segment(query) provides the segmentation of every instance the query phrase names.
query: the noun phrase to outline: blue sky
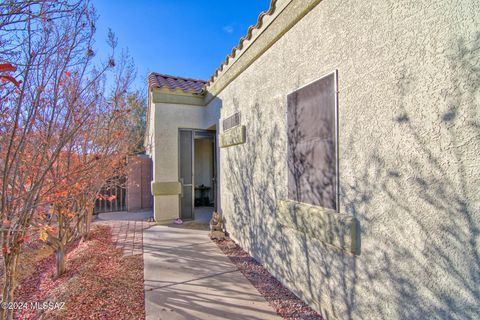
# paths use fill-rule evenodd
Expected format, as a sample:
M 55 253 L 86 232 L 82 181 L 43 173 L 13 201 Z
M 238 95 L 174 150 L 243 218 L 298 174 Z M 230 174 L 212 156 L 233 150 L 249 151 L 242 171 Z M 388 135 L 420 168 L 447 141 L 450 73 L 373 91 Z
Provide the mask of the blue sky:
M 118 38 L 118 48 L 128 48 L 130 54 L 133 58 L 138 70 L 135 87 L 139 89 L 146 89 L 146 76 L 150 71 L 207 80 L 246 33 L 249 26 L 256 23 L 259 13 L 268 9 L 270 0 L 140 0 L 91 0 L 99 16 L 97 25 L 96 46 L 100 58 L 107 48 L 105 41 L 108 28 L 112 29 Z

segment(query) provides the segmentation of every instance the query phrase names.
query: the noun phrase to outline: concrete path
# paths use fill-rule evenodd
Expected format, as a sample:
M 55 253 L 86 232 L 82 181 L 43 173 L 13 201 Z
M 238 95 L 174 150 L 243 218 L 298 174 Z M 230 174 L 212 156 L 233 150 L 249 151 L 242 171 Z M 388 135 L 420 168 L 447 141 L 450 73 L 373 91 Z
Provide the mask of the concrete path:
M 146 319 L 176 320 L 181 319 L 227 319 L 231 320 L 242 319 L 280 319 L 272 308 L 252 285 L 208 237 L 208 231 L 177 228 L 165 226 L 154 226 L 145 230 L 143 236 Z

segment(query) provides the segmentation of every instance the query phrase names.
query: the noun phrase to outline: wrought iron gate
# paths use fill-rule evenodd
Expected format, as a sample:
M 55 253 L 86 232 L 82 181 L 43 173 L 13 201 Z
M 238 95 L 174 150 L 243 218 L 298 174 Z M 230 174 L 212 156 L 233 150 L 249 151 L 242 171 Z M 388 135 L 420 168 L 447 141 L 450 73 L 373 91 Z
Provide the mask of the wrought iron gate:
M 95 214 L 107 212 L 127 211 L 126 198 L 126 179 L 127 178 L 123 177 L 113 179 L 106 184 L 102 189 L 95 203 L 94 212 Z

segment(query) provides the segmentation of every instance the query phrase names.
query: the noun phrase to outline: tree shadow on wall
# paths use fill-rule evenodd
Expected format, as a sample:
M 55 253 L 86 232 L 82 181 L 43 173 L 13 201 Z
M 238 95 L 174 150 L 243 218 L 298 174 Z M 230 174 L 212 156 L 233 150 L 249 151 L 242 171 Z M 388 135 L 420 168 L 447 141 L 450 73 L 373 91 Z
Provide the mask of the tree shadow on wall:
M 457 42 L 449 57 L 452 74 L 450 91 L 441 92 L 438 100 L 432 92 L 432 105 L 413 105 L 420 81 L 406 68 L 397 75 L 397 88 L 400 99 L 400 111 L 393 121 L 402 134 L 398 138 L 403 151 L 392 150 L 398 158 L 394 160 L 379 151 L 368 155 L 366 163 L 349 163 L 355 173 L 355 180 L 348 185 L 342 185 L 341 200 L 346 212 L 362 217 L 363 238 L 369 239 L 369 245 L 363 248 L 356 270 L 357 286 L 356 291 L 372 295 L 375 299 L 358 299 L 353 314 L 361 318 L 372 316 L 371 309 L 380 318 L 421 319 L 475 319 L 480 313 L 480 225 L 478 188 L 480 184 L 478 155 L 480 150 L 480 125 L 478 115 L 478 98 L 480 87 L 480 33 L 473 42 L 467 43 L 462 39 Z M 433 124 L 423 122 L 421 116 L 445 105 Z M 352 138 L 348 148 L 349 152 L 365 152 L 356 148 Z M 380 202 L 385 212 L 378 212 Z M 413 113 L 408 108 L 420 110 Z M 394 307 L 388 311 L 386 305 Z
M 225 162 L 228 172 L 225 176 L 222 192 L 229 203 L 230 212 L 227 213 L 227 226 L 231 226 L 237 239 L 241 242 L 242 247 L 248 251 L 254 258 L 265 265 L 272 267 L 277 265 L 276 258 L 288 265 L 292 263 L 292 253 L 288 245 L 284 244 L 286 239 L 279 227 L 275 217 L 272 213 L 276 211 L 277 199 L 281 199 L 276 186 L 283 183 L 282 176 L 286 164 L 279 162 L 278 150 L 284 149 L 284 141 L 280 137 L 284 134 L 280 131 L 279 124 L 271 121 L 271 117 L 256 101 L 251 107 L 242 109 L 242 123 L 247 126 L 247 141 L 243 144 L 222 149 L 222 162 Z M 279 279 L 295 279 L 295 274 L 291 274 L 292 270 L 277 270 L 269 270 Z M 233 106 L 237 111 L 240 107 L 238 100 L 233 98 Z
M 314 232 L 318 228 L 322 228 L 324 233 L 343 241 L 339 229 L 334 216 L 338 206 L 336 194 L 336 169 L 335 126 L 334 101 L 335 97 L 333 83 L 328 83 L 334 79 L 324 78 L 304 88 L 302 92 L 296 92 L 288 96 L 287 119 L 287 141 L 288 199 L 318 206 L 331 210 L 332 219 L 322 219 L 310 222 L 309 228 Z M 297 219 L 294 223 L 294 230 L 286 230 L 290 235 L 290 244 L 295 241 L 303 255 L 302 260 L 301 274 L 295 275 L 297 279 L 305 278 L 305 283 L 295 288 L 297 292 L 303 289 L 303 298 L 310 302 L 314 302 L 327 318 L 331 315 L 342 318 L 352 317 L 354 299 L 355 295 L 355 259 L 352 255 L 345 253 L 339 248 L 328 245 L 302 232 L 298 232 L 301 228 Z M 341 302 L 331 306 L 327 309 L 321 307 L 325 295 Z M 352 273 L 352 277 L 340 276 L 333 281 L 335 275 Z
M 362 254 L 357 258 L 315 240 L 281 227 L 276 216 L 277 201 L 286 199 L 287 167 L 286 158 L 287 146 L 284 123 L 271 113 L 284 109 L 264 108 L 257 101 L 251 106 L 241 106 L 235 98 L 232 103 L 237 110 L 241 108 L 247 130 L 247 143 L 223 149 L 222 160 L 228 173 L 225 177 L 222 192 L 230 204 L 227 225 L 233 228 L 240 244 L 269 269 L 272 274 L 302 298 L 322 308 L 325 315 L 345 319 L 429 319 L 436 318 L 474 319 L 480 312 L 480 213 L 478 190 L 480 184 L 478 155 L 480 151 L 480 122 L 478 117 L 480 81 L 480 34 L 472 41 L 458 40 L 449 57 L 452 74 L 450 89 L 437 93 L 432 92 L 432 105 L 416 105 L 414 100 L 422 81 L 406 68 L 397 75 L 397 93 L 400 100 L 399 112 L 391 121 L 401 143 L 398 148 L 390 138 L 368 142 L 379 147 L 364 149 L 354 140 L 371 138 L 358 136 L 355 126 L 349 130 L 350 136 L 341 137 L 341 142 L 350 154 L 361 154 L 362 158 L 344 164 L 354 176 L 349 180 L 340 178 L 341 212 L 357 217 L 362 225 Z M 430 116 L 431 109 L 441 110 L 436 120 Z M 435 123 L 423 123 L 422 115 L 426 115 Z
M 222 192 L 229 205 L 223 207 L 227 221 L 227 226 L 243 247 L 258 261 L 267 267 L 274 276 L 297 295 L 305 301 L 319 303 L 323 300 L 322 296 L 326 294 L 337 297 L 342 300 L 342 305 L 347 305 L 348 314 L 353 308 L 355 286 L 342 279 L 330 283 L 338 269 L 345 273 L 353 258 L 336 249 L 330 255 L 322 255 L 321 251 L 333 250 L 315 239 L 310 239 L 304 234 L 282 226 L 277 215 L 278 200 L 287 200 L 287 164 L 286 160 L 287 146 L 284 123 L 278 121 L 279 117 L 270 113 L 280 111 L 262 107 L 256 101 L 250 108 L 242 108 L 242 121 L 248 128 L 247 140 L 245 144 L 222 149 L 222 162 L 228 173 L 224 177 Z M 306 175 L 306 181 L 313 181 L 308 179 L 308 174 L 312 169 L 304 159 L 313 156 L 308 150 L 303 150 L 297 160 L 301 175 Z M 311 193 L 319 192 L 318 196 L 324 196 L 317 183 L 307 186 Z M 238 100 L 233 98 L 233 105 L 236 110 L 241 109 Z M 296 131 L 298 139 L 304 134 L 300 131 Z M 323 287 L 327 290 L 318 290 Z

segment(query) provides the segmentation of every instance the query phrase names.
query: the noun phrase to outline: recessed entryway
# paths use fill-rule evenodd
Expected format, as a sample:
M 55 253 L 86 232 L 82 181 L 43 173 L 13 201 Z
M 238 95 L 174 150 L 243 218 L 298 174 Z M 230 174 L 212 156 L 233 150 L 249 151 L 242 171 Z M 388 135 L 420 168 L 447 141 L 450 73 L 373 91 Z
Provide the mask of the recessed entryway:
M 215 208 L 217 195 L 216 192 L 216 150 L 215 131 L 211 130 L 179 129 L 179 175 L 182 186 L 182 193 L 180 197 L 180 216 L 182 220 L 194 220 L 207 225 Z

